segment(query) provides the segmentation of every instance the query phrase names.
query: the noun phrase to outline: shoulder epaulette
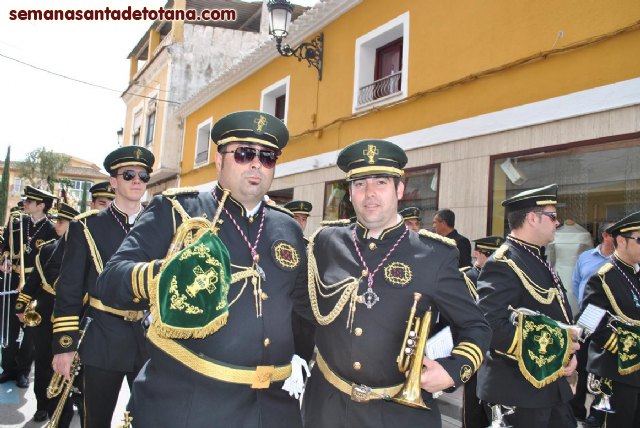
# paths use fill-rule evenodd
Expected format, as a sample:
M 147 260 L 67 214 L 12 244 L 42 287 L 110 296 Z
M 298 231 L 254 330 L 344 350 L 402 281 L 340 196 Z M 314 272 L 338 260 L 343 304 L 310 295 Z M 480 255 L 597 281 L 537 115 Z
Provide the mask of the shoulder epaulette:
M 192 187 L 181 187 L 177 188 L 171 188 L 166 190 L 162 192 L 162 195 L 166 197 L 171 197 L 180 195 L 193 194 L 198 194 L 199 192 L 200 191 L 196 188 Z
M 39 249 L 48 244 L 52 242 L 56 241 L 56 239 L 52 239 L 45 242 L 36 243 L 36 248 Z
M 327 220 L 321 221 L 321 226 L 346 226 L 352 224 L 352 220 L 350 219 L 341 219 L 337 220 Z
M 81 220 L 90 216 L 98 214 L 101 211 L 97 210 L 89 210 L 74 217 L 74 220 Z
M 506 244 L 503 244 L 496 250 L 494 254 L 494 258 L 499 259 L 504 258 L 504 255 L 509 248 L 510 247 Z
M 292 218 L 294 217 L 293 213 L 289 210 L 281 206 L 274 204 L 266 204 L 266 207 L 282 212 L 286 214 Z
M 463 273 L 464 273 L 471 269 L 473 267 L 471 266 L 467 266 L 459 268 L 459 271 Z
M 602 276 L 607 273 L 607 272 L 613 268 L 613 264 L 610 262 L 606 262 L 605 264 L 601 266 L 597 273 L 598 275 Z
M 456 247 L 456 241 L 450 238 L 447 238 L 425 229 L 420 229 L 418 233 L 422 236 L 436 240 L 444 243 L 450 246 L 455 247 Z

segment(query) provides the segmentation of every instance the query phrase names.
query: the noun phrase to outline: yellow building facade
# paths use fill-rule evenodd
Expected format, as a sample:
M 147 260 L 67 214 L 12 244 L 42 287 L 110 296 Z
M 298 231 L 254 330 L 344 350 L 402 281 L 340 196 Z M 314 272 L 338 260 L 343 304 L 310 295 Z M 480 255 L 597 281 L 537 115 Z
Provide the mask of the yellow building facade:
M 180 165 L 180 185 L 211 189 L 216 177 L 213 155 L 216 148 L 206 137 L 211 124 L 229 112 L 256 108 L 273 113 L 270 94 L 286 95 L 285 121 L 292 136 L 278 163 L 272 191 L 278 197 L 309 200 L 313 205 L 307 234 L 323 220 L 347 215 L 350 211 L 342 206 L 345 198 L 344 174 L 334 165 L 338 151 L 356 140 L 379 137 L 396 142 L 408 152 L 407 190 L 401 206 L 416 205 L 423 209 L 423 227 L 430 227 L 434 210 L 450 207 L 457 215 L 456 228 L 470 239 L 507 232 L 501 200 L 523 190 L 557 182 L 560 186 L 560 215 L 581 227 L 577 231 L 595 238 L 597 225 L 640 207 L 640 153 L 640 21 L 640 4 L 637 0 L 536 2 L 501 0 L 489 2 L 388 1 L 382 0 L 323 0 L 294 22 L 286 42 L 294 46 L 323 32 L 324 48 L 322 78 L 304 62 L 278 56 L 273 42 L 263 45 L 180 106 L 176 112 L 185 129 Z M 385 55 L 395 55 L 399 63 L 380 76 L 378 67 L 385 64 Z M 201 161 L 206 147 L 206 162 Z

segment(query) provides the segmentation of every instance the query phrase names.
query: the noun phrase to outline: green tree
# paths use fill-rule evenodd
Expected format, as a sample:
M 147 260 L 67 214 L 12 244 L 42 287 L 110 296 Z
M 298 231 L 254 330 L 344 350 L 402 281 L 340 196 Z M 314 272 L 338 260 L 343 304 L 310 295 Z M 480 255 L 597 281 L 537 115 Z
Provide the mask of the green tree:
M 1 182 L 0 187 L 0 226 L 5 224 L 7 210 L 10 174 L 10 147 L 9 145 L 7 152 L 4 164 Z
M 64 181 L 66 179 L 61 179 L 59 175 L 68 165 L 70 161 L 70 157 L 66 155 L 46 150 L 43 146 L 27 154 L 25 161 L 20 164 L 19 168 L 21 176 L 28 183 L 36 187 L 53 192 L 55 183 Z
M 85 181 L 82 185 L 82 194 L 79 208 L 79 212 L 85 212 L 87 209 L 87 199 L 88 193 L 89 183 Z

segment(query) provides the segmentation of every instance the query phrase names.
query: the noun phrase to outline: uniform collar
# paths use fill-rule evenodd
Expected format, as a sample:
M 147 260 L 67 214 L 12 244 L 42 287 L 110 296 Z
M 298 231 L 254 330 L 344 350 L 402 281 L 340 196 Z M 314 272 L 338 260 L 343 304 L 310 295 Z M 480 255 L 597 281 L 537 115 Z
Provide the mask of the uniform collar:
M 109 208 L 114 215 L 119 219 L 123 221 L 123 223 L 128 225 L 131 226 L 131 225 L 129 221 L 129 215 L 122 211 L 117 205 L 114 200 L 109 206 Z M 132 216 L 134 220 L 139 216 L 143 209 L 142 205 L 139 211 L 133 216 Z
M 382 231 L 381 235 L 376 239 L 381 240 L 398 238 L 403 232 L 404 234 L 405 227 L 403 219 L 399 215 L 399 219 L 398 223 Z M 374 239 L 369 237 L 369 229 L 357 220 L 356 225 L 356 232 L 357 236 L 361 239 Z
M 265 202 L 261 202 L 253 211 L 255 212 L 250 216 L 243 204 L 238 201 L 230 194 L 229 194 L 224 205 L 228 212 L 235 217 L 245 217 L 249 218 L 251 223 L 257 217 L 259 217 L 262 210 L 262 206 Z M 223 188 L 218 184 L 217 184 L 213 191 L 216 200 L 219 201 L 221 200 L 223 192 Z
M 541 247 L 527 242 L 516 238 L 511 235 L 508 235 L 508 239 L 516 242 L 526 247 L 537 255 L 541 257 L 545 257 L 545 247 Z
M 612 256 L 616 263 L 621 269 L 629 274 L 634 275 L 636 274 L 636 267 L 631 265 L 620 259 L 616 253 L 614 252 Z

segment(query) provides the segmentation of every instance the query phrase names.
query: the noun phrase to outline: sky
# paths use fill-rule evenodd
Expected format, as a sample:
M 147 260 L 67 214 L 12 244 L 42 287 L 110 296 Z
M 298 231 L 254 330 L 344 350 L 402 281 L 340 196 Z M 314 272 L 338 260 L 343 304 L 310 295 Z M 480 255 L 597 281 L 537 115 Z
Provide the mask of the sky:
M 8 146 L 11 145 L 11 161 L 23 160 L 26 154 L 41 147 L 89 161 L 101 166 L 105 156 L 117 147 L 117 131 L 124 125 L 125 105 L 120 96 L 127 86 L 129 78 L 129 62 L 126 58 L 153 21 L 31 21 L 11 20 L 10 11 L 24 9 L 99 9 L 107 6 L 112 9 L 139 8 L 158 8 L 166 4 L 166 0 L 1 0 L 0 5 L 0 116 L 0 161 L 4 160 Z M 112 89 L 108 90 L 84 84 L 30 67 L 37 67 L 75 79 Z M 297 4 L 313 5 L 317 0 L 296 0 Z

